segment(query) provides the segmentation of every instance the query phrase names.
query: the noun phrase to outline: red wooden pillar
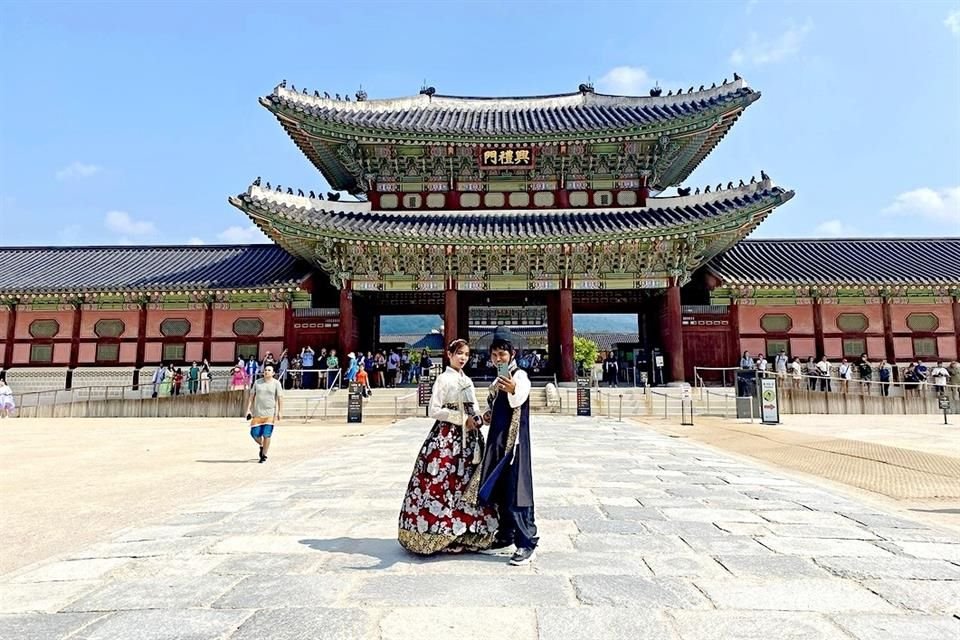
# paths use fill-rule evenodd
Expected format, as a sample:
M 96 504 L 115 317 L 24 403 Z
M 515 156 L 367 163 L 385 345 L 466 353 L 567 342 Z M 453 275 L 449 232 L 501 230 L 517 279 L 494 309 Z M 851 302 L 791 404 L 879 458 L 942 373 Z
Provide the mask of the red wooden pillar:
M 570 207 L 569 202 L 569 193 L 567 189 L 563 188 L 557 191 L 557 207 L 561 209 L 565 209 Z
M 639 199 L 638 206 L 645 207 L 649 196 L 650 190 L 647 181 L 647 177 L 641 177 L 641 186 L 639 190 Z
M 674 280 L 667 289 L 664 304 L 662 327 L 662 341 L 665 352 L 665 358 L 669 365 L 669 382 L 683 382 L 685 378 L 685 366 L 682 321 L 682 310 L 680 290 L 679 284 Z
M 346 281 L 340 290 L 339 297 L 338 353 L 340 363 L 347 364 L 346 354 L 356 350 L 356 318 L 353 301 L 353 293 L 350 281 Z
M 896 362 L 895 346 L 893 334 L 892 312 L 890 302 L 888 298 L 884 297 L 881 304 L 882 311 L 885 352 L 887 361 L 892 365 Z
M 956 359 L 960 360 L 960 296 L 953 298 L 952 306 L 954 325 L 955 342 L 956 352 Z
M 79 353 L 80 327 L 82 312 L 82 303 L 76 302 L 74 306 L 69 365 L 69 369 L 75 369 L 79 363 Z
M 739 306 L 734 300 L 728 307 L 728 318 L 731 340 L 728 352 L 728 366 L 737 366 L 740 359 L 739 324 Z
M 560 336 L 558 323 L 559 317 L 559 299 L 556 293 L 547 293 L 547 351 L 550 365 L 554 373 L 559 376 L 560 348 Z
M 10 304 L 8 308 L 8 321 L 5 346 L 4 345 L 3 368 L 9 368 L 13 362 L 14 341 L 16 334 L 15 328 L 17 317 L 17 304 Z
M 444 351 L 457 338 L 464 337 L 459 335 L 458 304 L 458 291 L 451 285 L 445 289 L 444 296 Z
M 575 378 L 574 348 L 573 339 L 574 335 L 573 318 L 572 290 L 568 287 L 562 287 L 558 293 L 558 329 L 560 364 L 559 369 L 559 382 L 573 382 Z
M 284 321 L 283 348 L 288 350 L 292 354 L 296 349 L 294 316 L 294 311 L 292 306 L 292 302 L 288 301 L 285 305 L 284 310 Z
M 815 340 L 815 345 L 816 357 L 818 360 L 825 355 L 825 348 L 822 311 L 822 303 L 819 297 L 813 298 L 813 316 Z
M 140 302 L 138 309 L 138 324 L 137 339 L 136 358 L 135 365 L 138 370 L 145 365 L 145 350 L 146 336 L 147 314 L 147 306 L 146 302 Z
M 203 345 L 203 357 L 210 360 L 212 353 L 212 344 L 213 324 L 214 320 L 213 307 L 214 303 L 212 299 L 208 299 L 204 308 L 204 322 Z

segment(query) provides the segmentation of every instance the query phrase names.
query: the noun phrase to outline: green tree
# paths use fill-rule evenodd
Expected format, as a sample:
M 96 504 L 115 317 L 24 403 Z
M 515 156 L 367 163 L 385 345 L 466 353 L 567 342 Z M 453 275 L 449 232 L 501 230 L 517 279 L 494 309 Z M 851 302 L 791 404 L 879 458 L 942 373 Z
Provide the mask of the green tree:
M 589 368 L 595 363 L 598 352 L 598 347 L 597 343 L 589 339 L 581 337 L 574 337 L 574 354 L 575 364 L 583 364 L 585 368 Z

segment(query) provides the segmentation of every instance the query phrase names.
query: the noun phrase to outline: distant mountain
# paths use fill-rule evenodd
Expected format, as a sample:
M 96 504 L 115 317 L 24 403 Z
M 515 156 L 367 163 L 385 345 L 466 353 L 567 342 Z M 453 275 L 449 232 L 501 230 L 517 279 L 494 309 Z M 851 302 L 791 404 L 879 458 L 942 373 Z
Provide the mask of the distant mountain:
M 597 314 L 576 314 L 574 318 L 574 331 L 601 333 L 606 332 L 614 333 L 637 332 L 637 315 L 615 314 L 603 315 Z M 427 315 L 411 315 L 409 316 L 386 316 L 381 319 L 380 335 L 424 334 L 442 326 L 443 322 L 441 316 Z

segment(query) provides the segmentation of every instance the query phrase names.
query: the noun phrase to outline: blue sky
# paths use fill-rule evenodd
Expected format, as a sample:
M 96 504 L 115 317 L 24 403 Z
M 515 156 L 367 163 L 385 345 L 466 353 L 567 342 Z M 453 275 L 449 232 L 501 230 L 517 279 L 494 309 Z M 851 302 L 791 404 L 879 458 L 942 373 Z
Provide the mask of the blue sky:
M 0 26 L 0 214 L 3 245 L 252 242 L 264 239 L 226 200 L 259 175 L 272 182 L 326 191 L 321 177 L 257 100 L 284 77 L 298 86 L 338 93 L 355 92 L 361 84 L 372 98 L 415 94 L 424 80 L 446 95 L 517 95 L 568 92 L 590 77 L 601 92 L 644 94 L 655 81 L 666 90 L 719 82 L 736 71 L 763 94 L 688 181 L 693 186 L 748 178 L 763 169 L 798 196 L 761 225 L 754 237 L 960 235 L 960 2 L 740 2 L 707 3 L 599 2 L 583 3 L 215 3 L 4 3 Z

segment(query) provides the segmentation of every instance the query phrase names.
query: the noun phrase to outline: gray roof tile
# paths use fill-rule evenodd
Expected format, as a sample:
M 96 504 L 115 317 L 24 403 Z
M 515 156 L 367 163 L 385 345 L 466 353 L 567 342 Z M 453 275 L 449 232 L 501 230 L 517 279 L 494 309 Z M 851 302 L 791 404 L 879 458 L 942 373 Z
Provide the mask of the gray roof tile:
M 240 288 L 288 285 L 301 282 L 310 272 L 310 268 L 277 245 L 193 246 L 73 247 L 0 247 L 0 291 L 7 293 L 22 291 L 52 291 L 170 290 L 194 288 Z
M 894 284 L 935 284 L 960 286 L 960 238 L 840 239 L 744 240 L 708 263 L 708 269 L 727 284 L 794 285 L 810 284 L 869 285 Z
M 439 95 L 353 102 L 316 97 L 281 87 L 263 99 L 263 103 L 272 110 L 279 108 L 290 109 L 316 119 L 342 125 L 398 132 L 407 130 L 430 134 L 516 135 L 554 133 L 582 133 L 633 128 L 655 125 L 745 100 L 751 102 L 760 96 L 742 80 L 736 80 L 711 89 L 672 96 L 613 96 L 589 92 L 547 96 L 496 98 L 469 98 Z

